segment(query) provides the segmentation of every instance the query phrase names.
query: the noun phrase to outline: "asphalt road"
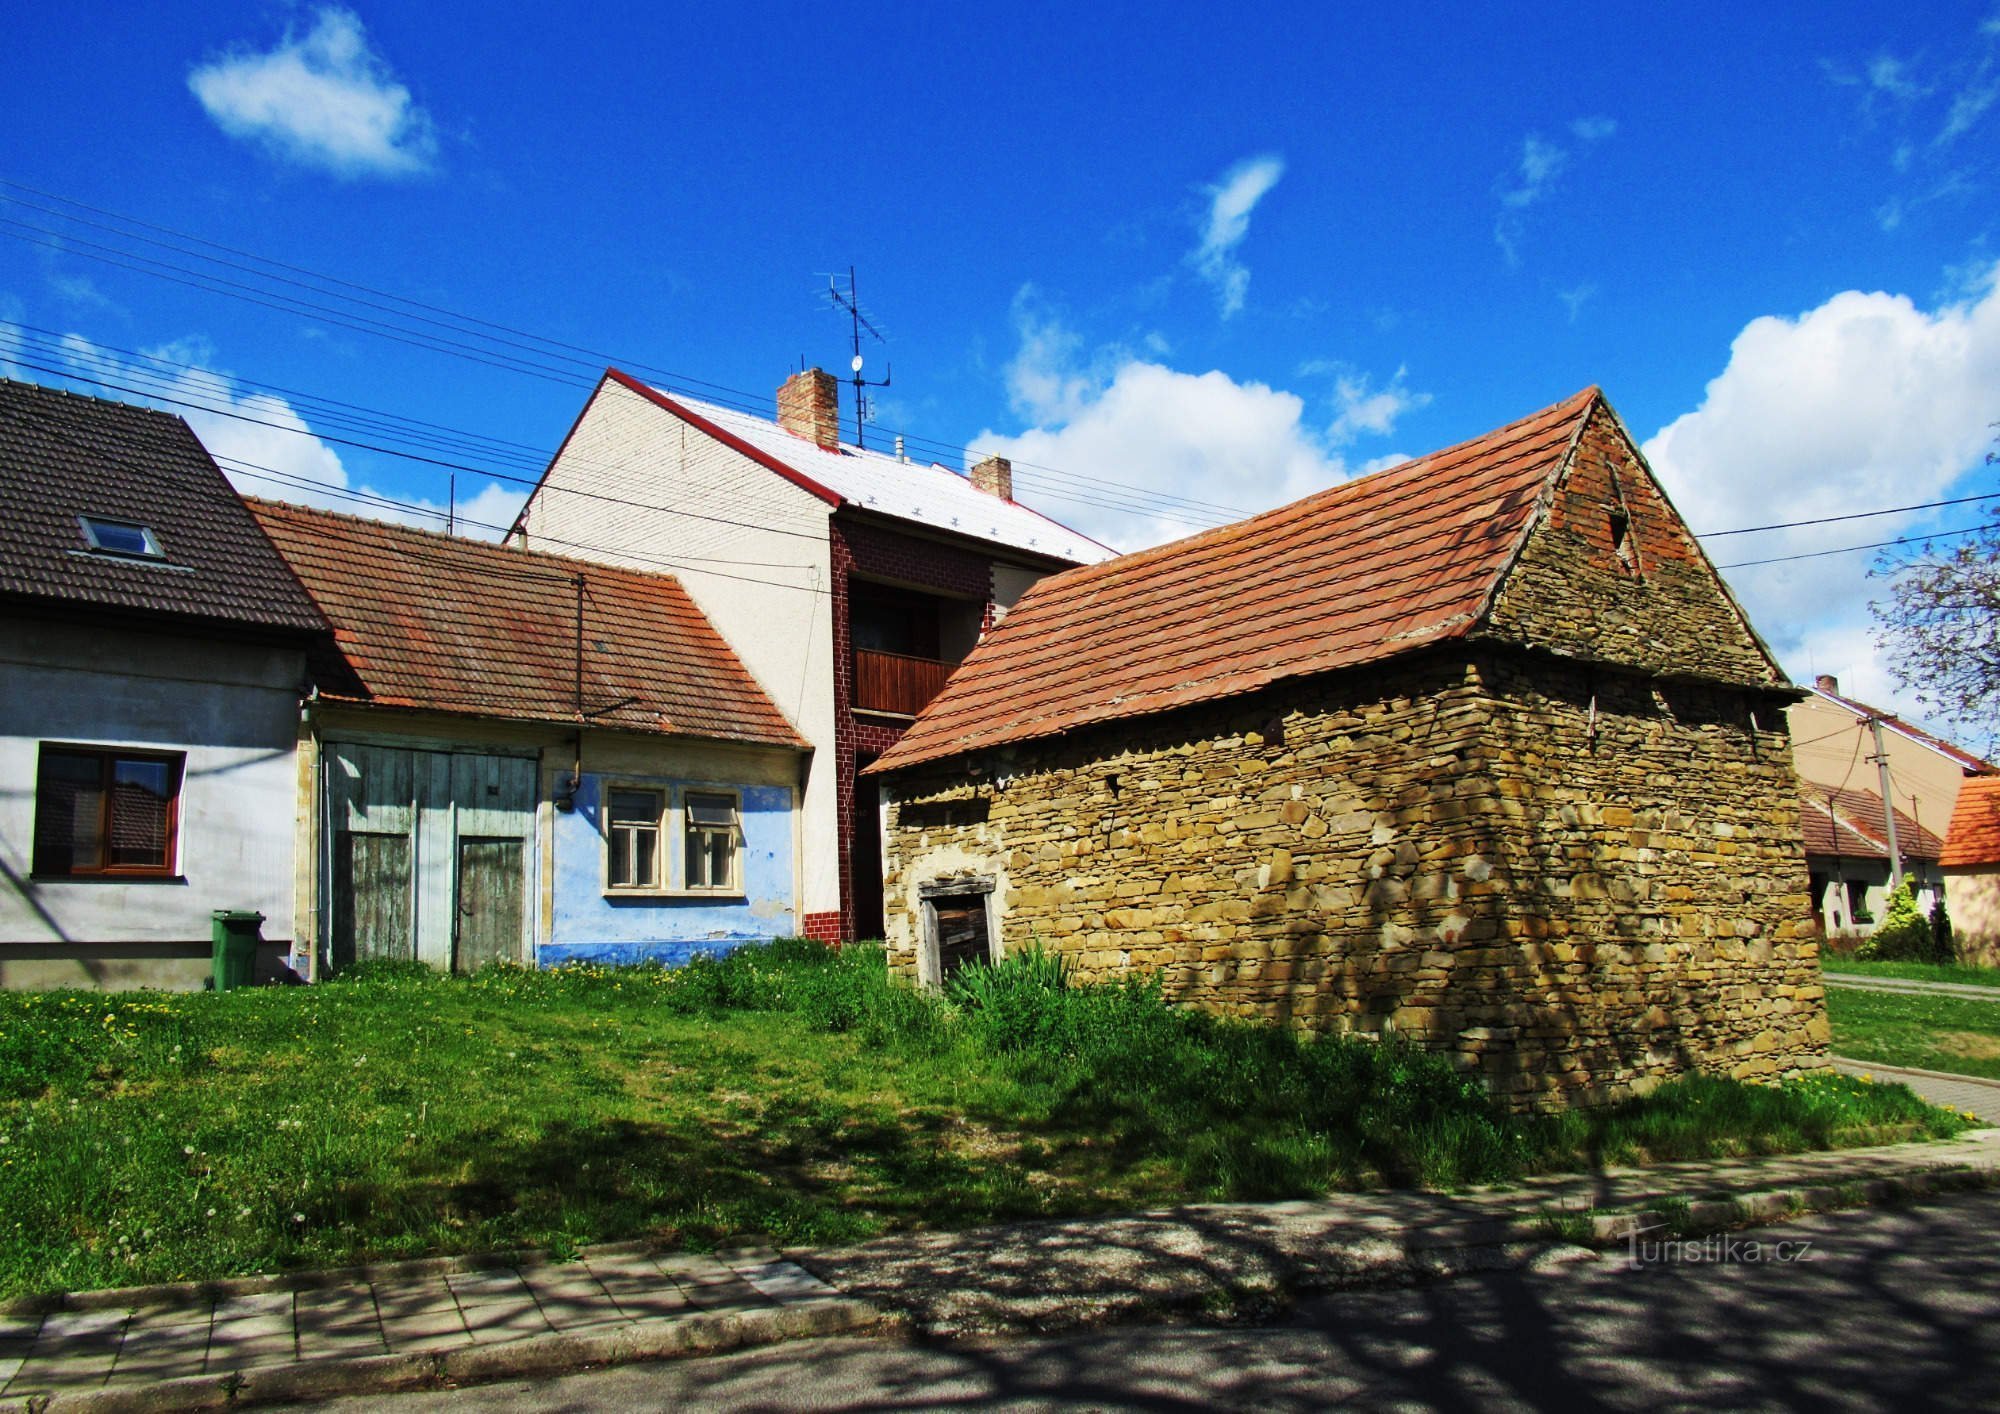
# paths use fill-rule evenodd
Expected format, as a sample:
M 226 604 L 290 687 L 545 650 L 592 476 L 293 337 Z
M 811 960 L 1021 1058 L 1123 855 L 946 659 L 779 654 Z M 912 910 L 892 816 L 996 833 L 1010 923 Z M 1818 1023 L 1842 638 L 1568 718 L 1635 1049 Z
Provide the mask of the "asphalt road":
M 1611 1259 L 1542 1274 L 1494 1272 L 1421 1287 L 1362 1290 L 1317 1301 L 1286 1324 L 1267 1328 L 1154 1327 L 936 1347 L 853 1339 L 805 1342 L 724 1357 L 613 1369 L 548 1380 L 321 1405 L 324 1410 L 465 1411 L 716 1409 L 1317 1409 L 1335 1405 L 1446 1409 L 2000 1409 L 2000 1194 L 1986 1192 L 1910 1209 L 1849 1212 L 1736 1235 L 1734 1260 L 1685 1261 L 1716 1248 L 1640 1265 Z

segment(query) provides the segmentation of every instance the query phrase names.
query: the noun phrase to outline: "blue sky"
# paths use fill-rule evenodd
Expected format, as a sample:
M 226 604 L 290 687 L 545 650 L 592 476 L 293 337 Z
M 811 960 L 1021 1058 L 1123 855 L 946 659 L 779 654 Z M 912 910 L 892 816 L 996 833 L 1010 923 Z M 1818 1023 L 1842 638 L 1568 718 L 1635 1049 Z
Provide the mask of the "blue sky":
M 593 6 L 589 25 L 546 6 L 72 5 L 12 14 L 0 68 L 12 133 L 0 175 L 0 364 L 44 382 L 66 372 L 242 415 L 182 409 L 250 490 L 343 505 L 328 492 L 253 478 L 256 467 L 430 505 L 444 500 L 446 470 L 348 442 L 529 475 L 569 426 L 600 353 L 655 378 L 703 379 L 729 401 L 762 400 L 801 359 L 844 369 L 847 327 L 825 303 L 826 273 L 852 267 L 888 342 L 865 349 L 872 374 L 894 365 L 871 436 L 1010 451 L 1021 497 L 1121 547 L 1151 543 L 1476 434 L 1596 382 L 1604 386 L 1697 531 L 1870 511 L 1994 490 L 1983 456 L 2000 416 L 2000 7 L 1985 5 L 1616 6 L 1525 15 L 1504 7 L 937 6 Z M 1794 678 L 1837 671 L 1850 693 L 1905 704 L 1869 642 L 1867 552 L 1727 571 Z M 1786 556 L 1984 522 L 1978 504 L 1710 541 L 1719 563 Z M 474 520 L 506 519 L 523 488 L 459 472 Z M 184 284 L 193 269 L 251 286 L 260 304 Z M 474 346 L 483 362 L 410 344 L 424 334 Z

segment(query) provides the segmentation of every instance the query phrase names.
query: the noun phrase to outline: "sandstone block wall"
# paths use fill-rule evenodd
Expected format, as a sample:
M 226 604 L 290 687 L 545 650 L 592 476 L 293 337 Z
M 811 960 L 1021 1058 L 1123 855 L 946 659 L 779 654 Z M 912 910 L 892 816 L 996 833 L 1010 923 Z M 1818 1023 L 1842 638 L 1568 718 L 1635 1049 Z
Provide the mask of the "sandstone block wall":
M 952 877 L 993 879 L 993 915 L 1009 950 L 1036 940 L 1065 954 L 1084 983 L 1155 972 L 1172 1000 L 1313 1029 L 1407 1036 L 1456 1056 L 1512 1104 L 1609 1100 L 1694 1068 L 1765 1078 L 1824 1065 L 1827 1033 L 1783 706 L 1756 689 L 1659 686 L 1647 678 L 1494 647 L 1416 656 L 1385 668 L 1285 684 L 1266 692 L 895 775 L 888 780 L 887 919 L 892 967 L 918 979 L 923 884 Z

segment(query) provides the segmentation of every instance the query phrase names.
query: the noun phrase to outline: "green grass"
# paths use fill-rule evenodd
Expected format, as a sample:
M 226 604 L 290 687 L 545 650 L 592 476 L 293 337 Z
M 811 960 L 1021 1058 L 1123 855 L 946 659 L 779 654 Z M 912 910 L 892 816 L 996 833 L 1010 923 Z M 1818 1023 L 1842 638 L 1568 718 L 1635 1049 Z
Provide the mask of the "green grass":
M 1945 995 L 1911 995 L 1832 987 L 1826 991 L 1834 1052 L 1853 1059 L 2000 1079 L 2000 1002 Z
M 1443 1060 L 1402 1045 L 1312 1038 L 1170 1008 L 1144 986 L 1068 988 L 1047 964 L 1003 967 L 942 1000 L 889 985 L 879 951 L 783 943 L 672 971 L 492 969 L 471 980 L 389 968 L 315 987 L 201 994 L 0 993 L 0 1294 L 204 1277 L 409 1255 L 647 1238 L 699 1247 L 739 1234 L 793 1243 L 839 1243 L 894 1229 L 1121 1210 L 1189 1200 L 1291 1197 L 1379 1184 L 1458 1186 L 1595 1163 L 1763 1152 L 1956 1133 L 1961 1123 L 1894 1088 L 1826 1078 L 1767 1088 L 1688 1079 L 1624 1107 L 1543 1120 L 1507 1117 Z
M 1965 964 L 1932 964 L 1928 963 L 1863 961 L 1822 952 L 1822 967 L 1825 972 L 1844 975 L 1945 982 L 2000 987 L 2000 968 Z

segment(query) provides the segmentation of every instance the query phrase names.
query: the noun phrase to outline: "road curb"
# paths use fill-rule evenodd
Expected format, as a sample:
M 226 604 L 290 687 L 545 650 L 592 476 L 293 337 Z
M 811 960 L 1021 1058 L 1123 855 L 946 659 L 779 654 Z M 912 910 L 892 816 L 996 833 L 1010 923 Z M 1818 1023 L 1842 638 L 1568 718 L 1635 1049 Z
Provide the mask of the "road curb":
M 868 1302 L 836 1296 L 751 1313 L 716 1312 L 628 1324 L 604 1332 L 559 1334 L 428 1354 L 384 1355 L 253 1367 L 149 1384 L 37 1395 L 0 1404 L 0 1414 L 166 1414 L 363 1394 L 385 1394 L 570 1372 L 587 1368 L 714 1354 L 801 1338 L 866 1332 L 894 1324 Z

